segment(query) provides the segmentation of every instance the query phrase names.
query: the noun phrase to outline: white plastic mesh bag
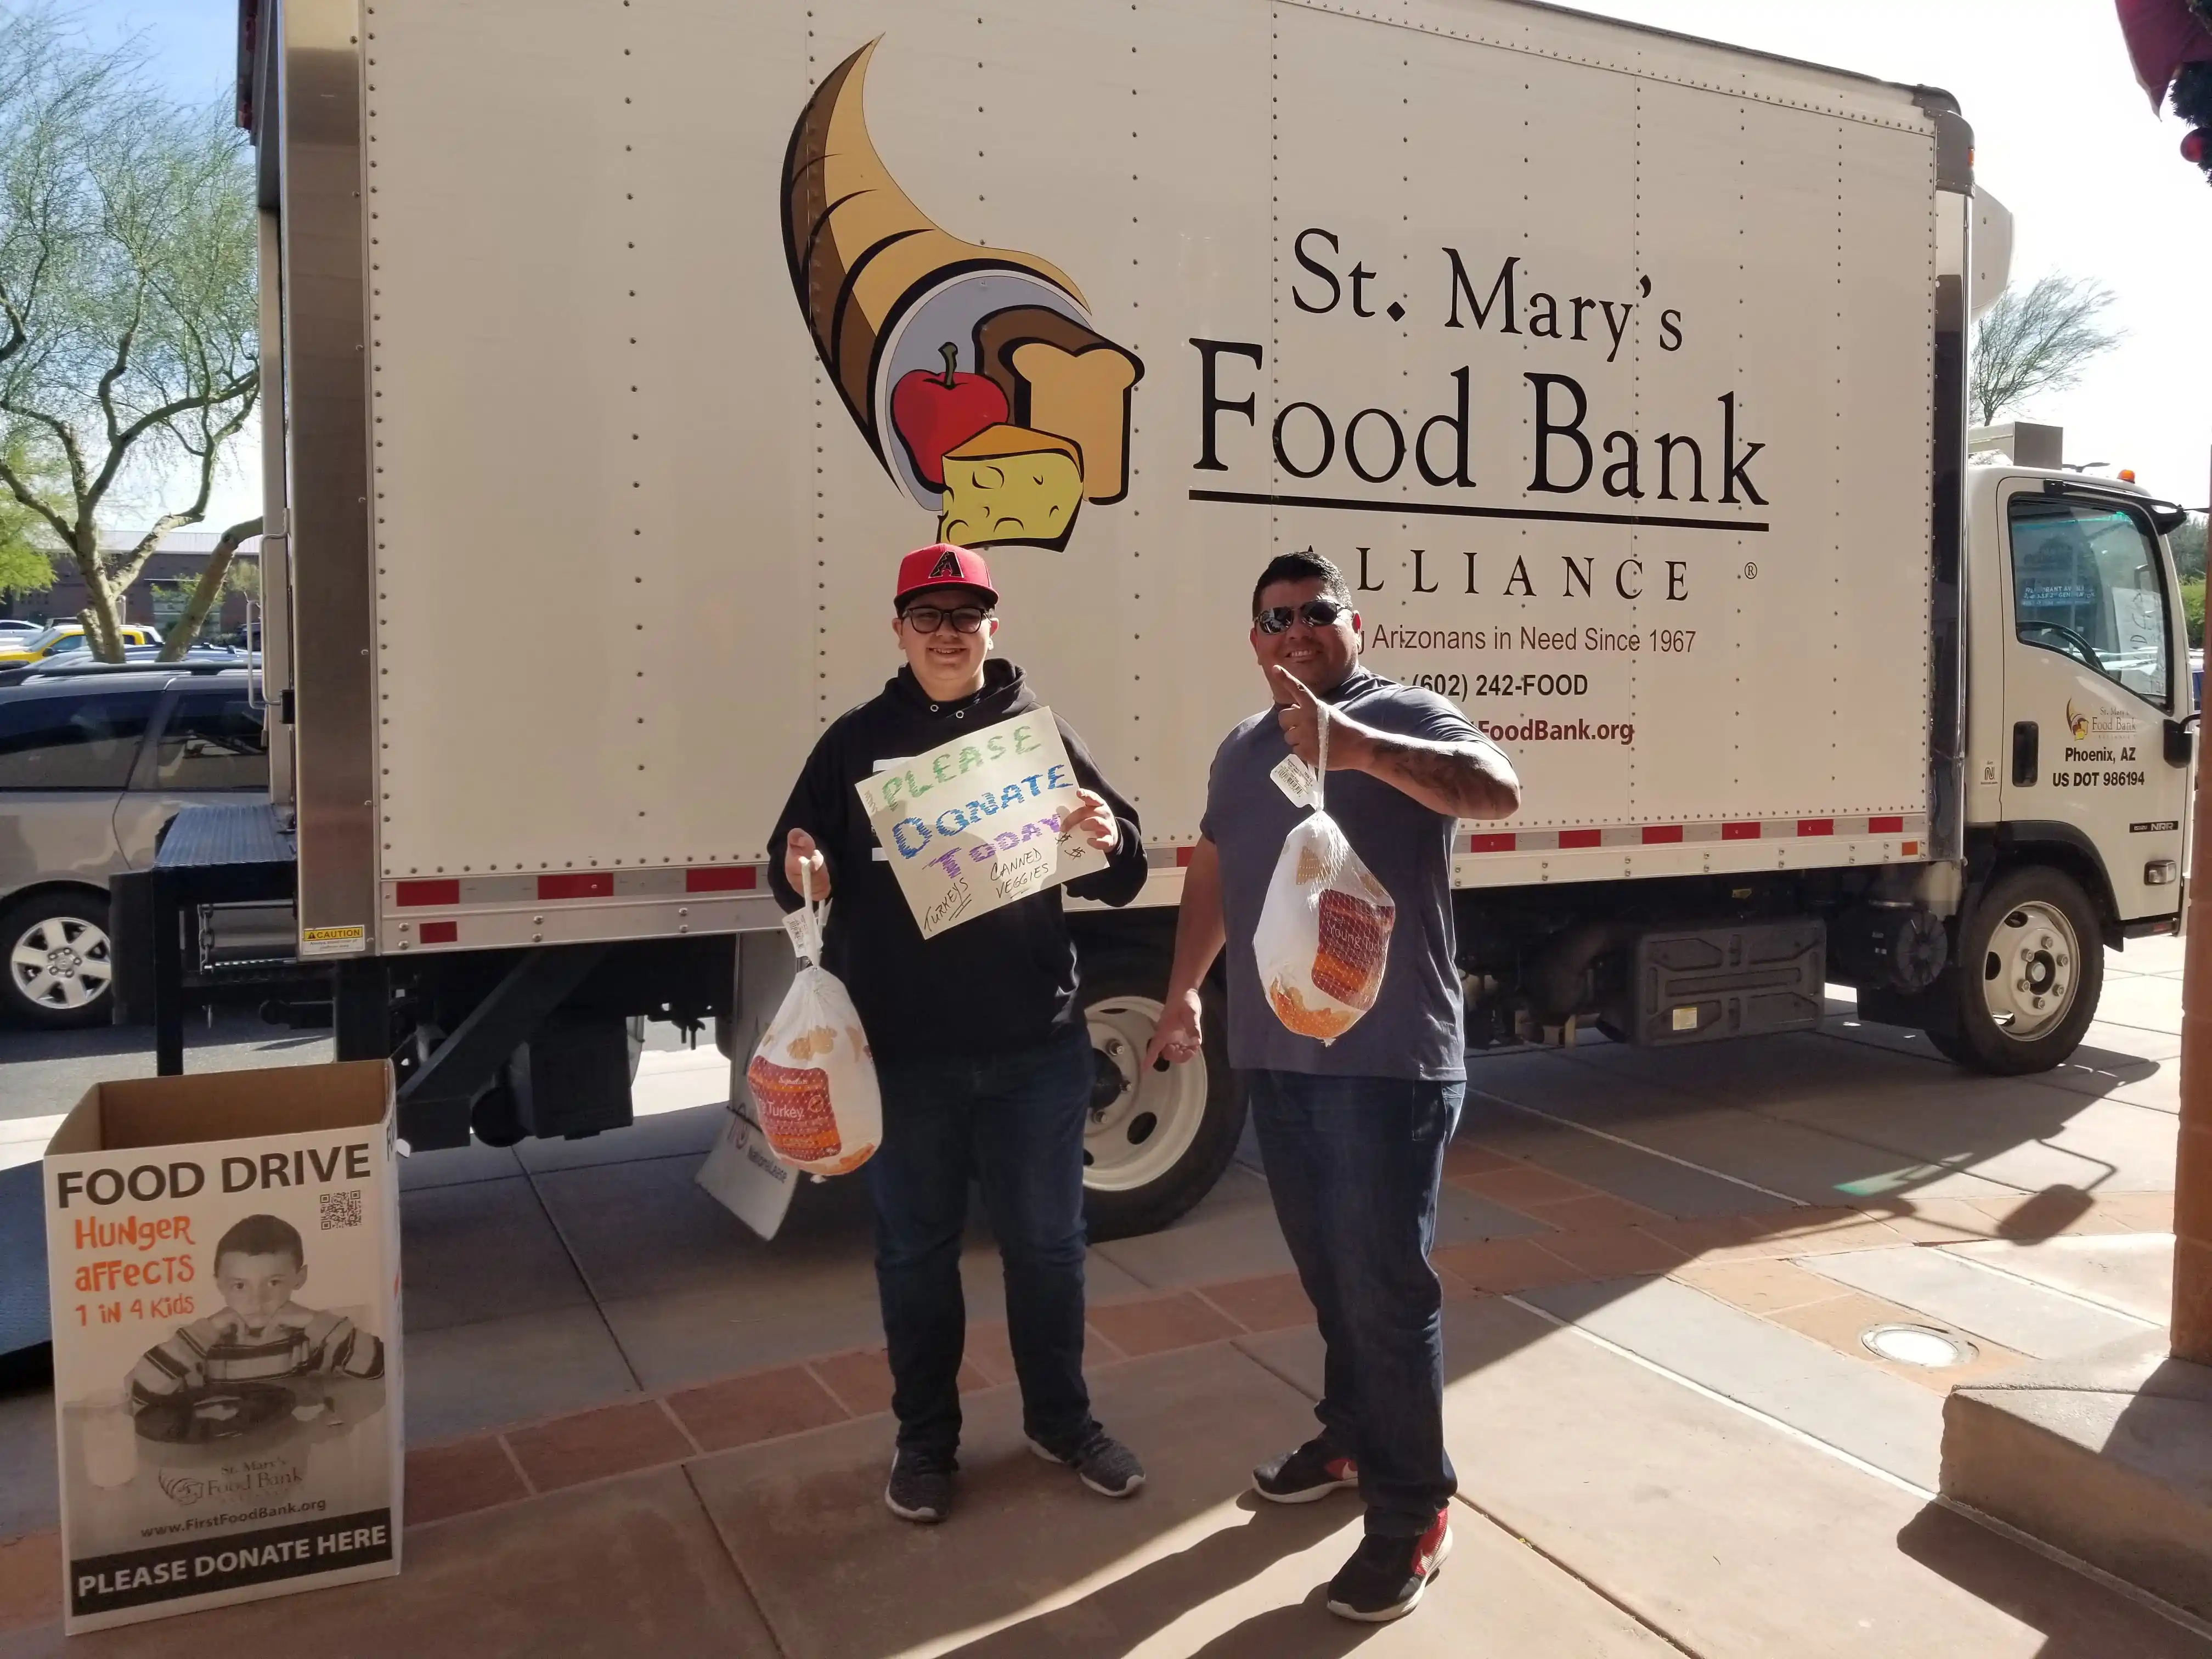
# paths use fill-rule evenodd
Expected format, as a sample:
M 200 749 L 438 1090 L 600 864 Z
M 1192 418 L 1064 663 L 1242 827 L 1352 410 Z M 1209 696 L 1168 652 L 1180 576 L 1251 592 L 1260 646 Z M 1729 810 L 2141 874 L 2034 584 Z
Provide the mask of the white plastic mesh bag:
M 745 1070 L 762 1130 L 781 1161 L 821 1176 L 848 1173 L 866 1162 L 881 1143 L 881 1097 L 872 1053 L 848 994 L 840 980 L 818 965 L 822 942 L 822 911 L 813 902 L 810 870 L 802 875 L 804 908 L 794 915 L 793 938 L 799 957 L 798 973 Z
M 1313 811 L 1290 831 L 1270 880 L 1253 939 L 1259 977 L 1270 1006 L 1288 1030 L 1329 1043 L 1352 1028 L 1373 1006 L 1382 984 L 1395 914 L 1395 902 L 1358 856 L 1324 806 L 1329 714 L 1326 704 L 1317 704 L 1317 765 L 1312 784 Z

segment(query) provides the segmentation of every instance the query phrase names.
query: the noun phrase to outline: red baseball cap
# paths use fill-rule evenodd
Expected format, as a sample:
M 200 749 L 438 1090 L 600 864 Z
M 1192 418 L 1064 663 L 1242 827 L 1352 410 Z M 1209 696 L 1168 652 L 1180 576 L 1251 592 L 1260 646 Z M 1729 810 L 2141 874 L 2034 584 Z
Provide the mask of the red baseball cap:
M 915 550 L 901 559 L 894 599 L 895 606 L 901 606 L 915 592 L 939 586 L 960 586 L 977 590 L 994 605 L 1000 597 L 992 585 L 988 566 L 982 556 L 969 549 L 949 544 L 937 544 Z

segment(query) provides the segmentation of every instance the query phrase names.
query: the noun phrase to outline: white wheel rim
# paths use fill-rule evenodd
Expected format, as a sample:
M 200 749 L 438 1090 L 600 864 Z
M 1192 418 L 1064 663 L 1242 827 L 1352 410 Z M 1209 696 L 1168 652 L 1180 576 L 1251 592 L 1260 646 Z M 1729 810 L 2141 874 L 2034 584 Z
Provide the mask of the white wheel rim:
M 1164 1008 L 1159 1001 L 1149 998 L 1116 996 L 1089 1004 L 1085 1012 L 1093 1048 L 1121 1075 L 1121 1091 L 1110 1103 L 1091 1109 L 1085 1138 L 1085 1185 L 1093 1190 L 1119 1192 L 1143 1188 L 1164 1177 L 1188 1150 L 1204 1118 L 1208 1091 L 1207 1064 L 1203 1055 L 1163 1071 L 1143 1072 L 1141 1060 Z
M 2046 902 L 2031 901 L 2010 910 L 1993 931 L 1985 953 L 1984 972 L 1985 1002 L 1993 1024 L 2008 1038 L 2022 1042 L 2036 1040 L 2063 1021 L 2072 1007 L 2079 985 L 2079 944 L 2065 914 Z
M 58 915 L 35 921 L 17 939 L 9 952 L 9 969 L 18 994 L 38 1006 L 59 1011 L 80 1010 L 106 993 L 112 980 L 110 939 L 97 924 L 75 916 Z

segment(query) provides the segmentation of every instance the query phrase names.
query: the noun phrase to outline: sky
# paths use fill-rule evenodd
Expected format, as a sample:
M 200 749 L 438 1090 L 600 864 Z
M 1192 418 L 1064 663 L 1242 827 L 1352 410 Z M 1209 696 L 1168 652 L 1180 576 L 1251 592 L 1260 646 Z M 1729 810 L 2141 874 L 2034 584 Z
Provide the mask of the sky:
M 2017 414 L 2064 427 L 2066 460 L 2131 468 L 2151 491 L 2197 508 L 2206 505 L 2212 458 L 2212 185 L 2177 152 L 2185 127 L 2169 115 L 2156 115 L 2135 81 L 2109 0 L 1576 0 L 1578 9 L 1953 93 L 1976 133 L 1976 180 L 2009 207 L 2014 217 L 2014 284 L 2022 287 L 2049 270 L 2095 279 L 2116 295 L 2106 322 L 2125 331 L 2121 344 L 2088 369 L 2075 388 L 2047 394 Z
M 2111 0 L 1578 0 L 1583 9 L 1953 92 L 1977 132 L 1977 178 L 2014 214 L 2014 281 L 2023 285 L 2048 270 L 2095 279 L 2116 295 L 2108 319 L 2125 337 L 2071 389 L 2046 395 L 2018 414 L 2063 426 L 2067 459 L 2131 467 L 2151 491 L 2202 508 L 2212 487 L 2212 321 L 2205 296 L 2212 261 L 2212 186 L 2177 154 L 2182 125 L 2153 112 L 2126 59 Z M 93 0 L 82 14 L 96 34 L 139 36 L 173 95 L 195 101 L 226 93 L 234 76 L 234 0 Z M 208 519 L 223 525 L 258 510 L 258 460 L 243 445 Z

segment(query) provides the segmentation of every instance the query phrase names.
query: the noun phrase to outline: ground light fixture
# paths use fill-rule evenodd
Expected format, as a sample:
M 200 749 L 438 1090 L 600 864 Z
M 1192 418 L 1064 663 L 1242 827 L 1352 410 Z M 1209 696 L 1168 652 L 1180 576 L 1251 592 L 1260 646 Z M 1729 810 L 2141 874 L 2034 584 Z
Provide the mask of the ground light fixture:
M 1925 1326 L 1881 1322 L 1861 1332 L 1859 1340 L 1869 1352 L 1885 1360 L 1929 1369 L 1944 1369 L 1972 1363 L 1979 1352 L 1972 1341 Z

